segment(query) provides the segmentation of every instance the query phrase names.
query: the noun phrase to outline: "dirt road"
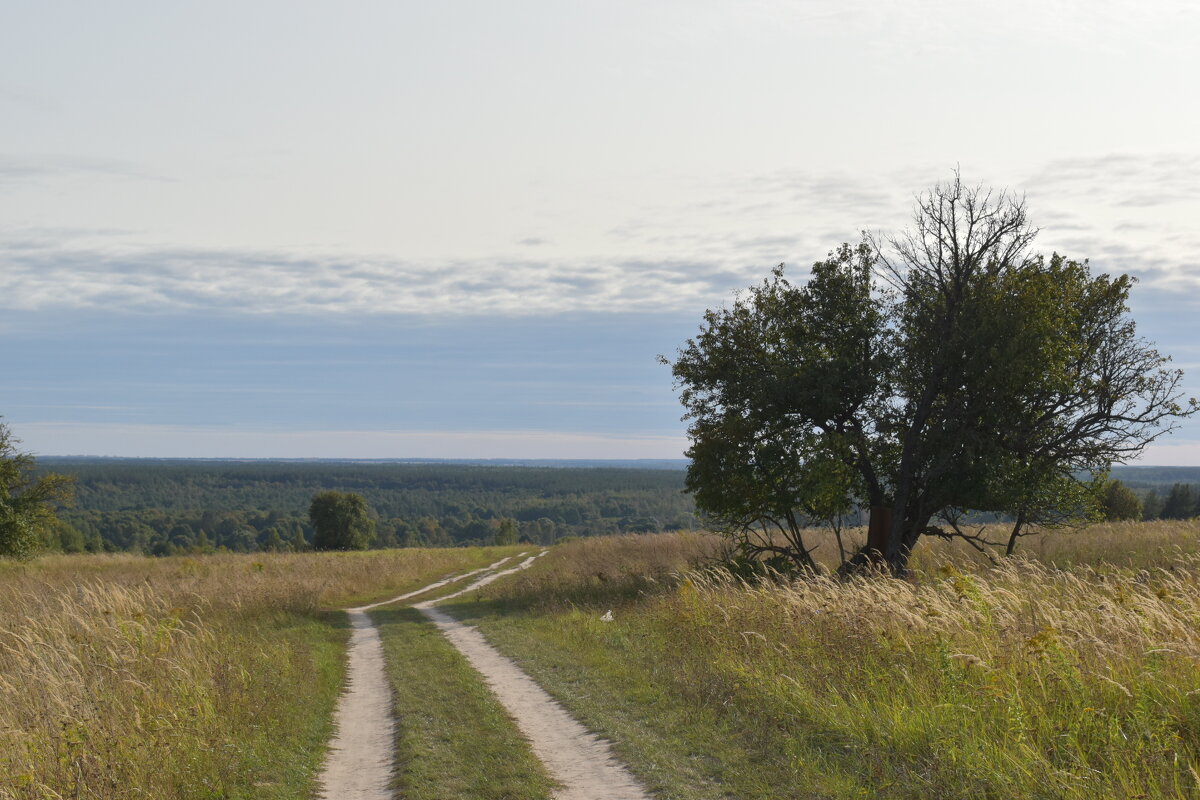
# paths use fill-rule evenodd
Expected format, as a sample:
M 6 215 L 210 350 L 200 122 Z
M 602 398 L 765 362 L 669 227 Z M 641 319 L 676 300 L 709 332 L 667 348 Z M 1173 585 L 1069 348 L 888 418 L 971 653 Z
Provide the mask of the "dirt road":
M 511 559 L 504 559 L 480 570 L 449 578 L 389 600 L 348 610 L 355 630 L 350 642 L 348 690 L 340 699 L 336 714 L 337 731 L 321 779 L 323 800 L 391 800 L 388 784 L 393 769 L 394 725 L 380 639 L 366 612 L 372 608 L 397 603 L 479 574 L 477 579 L 458 592 L 414 605 L 439 628 L 480 674 L 513 718 L 552 777 L 563 786 L 553 795 L 558 800 L 649 800 L 649 796 L 613 755 L 610 746 L 586 729 L 511 661 L 492 647 L 477 630 L 464 624 L 434 606 L 438 602 L 465 594 L 504 576 L 530 567 L 545 550 L 504 571 L 499 568 Z

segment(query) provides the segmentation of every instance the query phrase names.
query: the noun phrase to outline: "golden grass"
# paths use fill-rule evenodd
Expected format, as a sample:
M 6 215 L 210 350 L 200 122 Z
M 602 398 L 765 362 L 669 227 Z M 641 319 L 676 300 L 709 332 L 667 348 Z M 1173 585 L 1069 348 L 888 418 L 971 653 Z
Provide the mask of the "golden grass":
M 523 580 L 488 590 L 497 611 L 475 610 L 475 619 L 593 725 L 619 739 L 638 743 L 623 753 L 669 797 L 896 797 L 1184 798 L 1200 795 L 1200 555 L 1195 552 L 1200 525 L 1194 522 L 1098 526 L 1052 537 L 997 567 L 977 562 L 968 550 L 925 542 L 913 562 L 922 569 L 911 580 L 859 579 L 847 582 L 826 579 L 748 586 L 718 571 L 701 569 L 669 580 L 632 578 L 646 559 L 645 548 L 671 552 L 668 542 L 583 543 L 557 548 Z M 521 614 L 537 585 L 556 587 L 536 608 L 537 614 Z M 626 575 L 624 593 L 608 591 L 600 574 Z M 566 574 L 595 593 L 562 585 Z M 614 608 L 614 622 L 599 619 L 607 608 Z
M 702 563 L 714 560 L 723 546 L 723 540 L 714 534 L 686 532 L 666 534 L 608 536 L 579 539 L 554 547 L 536 568 L 521 572 L 480 592 L 479 597 L 502 598 L 503 602 L 541 609 L 556 609 L 576 602 L 593 603 L 630 601 L 646 593 L 655 593 L 674 583 L 680 573 Z
M 413 550 L 347 554 L 269 554 L 147 559 L 128 555 L 48 557 L 28 565 L 0 563 L 0 798 L 127 798 L 293 797 L 307 795 L 329 733 L 330 712 L 341 683 L 344 615 L 325 611 L 356 600 L 398 592 L 451 571 L 484 563 L 501 551 L 464 550 Z
M 1104 563 L 1142 568 L 1172 559 L 1176 554 L 1200 553 L 1200 520 L 1160 520 L 1148 522 L 1110 522 L 1082 525 L 1078 527 L 1043 531 L 1032 528 L 1033 534 L 1020 537 L 1015 554 L 1057 566 Z M 961 540 L 944 540 L 926 537 L 917 542 L 911 566 L 919 570 L 949 562 L 962 566 L 990 566 L 993 561 Z M 805 545 L 814 549 L 813 558 L 826 570 L 835 570 L 840 562 L 836 539 L 827 530 L 815 528 L 805 532 Z M 843 530 L 843 543 L 850 555 L 866 541 L 866 527 L 856 527 Z M 992 524 L 982 527 L 983 534 L 991 541 L 1005 545 L 1011 525 Z M 995 560 L 1002 560 L 1003 546 L 988 549 Z M 980 529 L 976 526 L 968 529 L 973 533 Z

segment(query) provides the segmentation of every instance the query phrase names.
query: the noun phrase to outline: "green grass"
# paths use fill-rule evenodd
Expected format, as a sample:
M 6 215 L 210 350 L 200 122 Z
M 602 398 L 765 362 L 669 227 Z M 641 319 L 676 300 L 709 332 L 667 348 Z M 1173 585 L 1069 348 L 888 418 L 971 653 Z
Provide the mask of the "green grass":
M 311 795 L 315 790 L 315 777 L 322 765 L 327 744 L 333 733 L 332 712 L 344 680 L 344 647 L 348 636 L 348 624 L 341 613 L 330 612 L 312 615 L 290 615 L 279 617 L 257 630 L 242 629 L 232 637 L 257 639 L 258 663 L 241 662 L 236 679 L 247 683 L 244 694 L 260 699 L 271 696 L 272 702 L 241 709 L 246 719 L 229 730 L 243 735 L 222 743 L 223 756 L 228 759 L 221 782 L 211 793 L 179 782 L 179 796 L 249 798 L 260 800 L 290 800 Z
M 439 631 L 413 608 L 377 609 L 370 613 L 383 639 L 389 679 L 393 688 L 397 727 L 397 772 L 394 785 L 399 795 L 407 800 L 547 800 L 554 785 L 513 722 L 477 674 Z
M 311 797 L 332 729 L 332 712 L 343 683 L 348 621 L 337 608 L 361 601 L 389 597 L 423 586 L 445 575 L 485 565 L 519 548 L 475 548 L 332 554 L 258 554 L 150 559 L 126 555 L 46 557 L 25 565 L 0 560 L 0 798 L 30 800 L 64 797 L 104 800 L 135 797 L 199 800 L 280 800 Z
M 1100 564 L 1063 570 L 1020 559 L 993 570 L 962 562 L 908 581 L 881 579 L 752 587 L 701 575 L 673 579 L 648 566 L 647 549 L 665 547 L 651 539 L 582 542 L 556 548 L 527 573 L 485 590 L 482 600 L 448 603 L 450 612 L 479 627 L 587 725 L 615 740 L 618 753 L 663 798 L 1038 798 L 1185 798 L 1200 794 L 1200 558 L 1165 547 L 1156 568 L 1146 571 Z M 1180 540 L 1196 538 L 1200 525 L 1178 528 Z M 1162 531 L 1152 526 L 1150 538 L 1158 548 Z M 1055 561 L 1062 563 L 1066 550 L 1055 547 Z M 614 622 L 599 619 L 611 607 Z

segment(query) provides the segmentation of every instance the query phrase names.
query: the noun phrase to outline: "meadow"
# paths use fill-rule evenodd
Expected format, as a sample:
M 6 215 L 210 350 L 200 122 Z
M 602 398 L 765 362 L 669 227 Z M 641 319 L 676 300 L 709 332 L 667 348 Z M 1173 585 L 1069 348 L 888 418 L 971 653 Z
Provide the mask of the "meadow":
M 711 537 L 668 535 L 585 540 L 558 546 L 532 570 L 450 606 L 452 612 L 478 625 L 589 726 L 613 738 L 622 756 L 662 798 L 1195 798 L 1200 779 L 1200 522 L 1101 525 L 1025 542 L 1024 555 L 993 566 L 971 550 L 926 541 L 916 555 L 912 579 L 810 580 L 749 585 L 703 565 L 719 545 Z
M 618 753 L 659 798 L 1181 798 L 1198 796 L 1200 760 L 1200 521 L 1106 525 L 1024 540 L 1020 556 L 994 565 L 969 548 L 930 540 L 916 552 L 912 578 L 744 582 L 713 566 L 723 540 L 696 533 L 587 538 L 558 544 L 532 568 L 446 603 L 451 612 L 479 627 L 587 725 L 614 740 Z M 239 554 L 151 559 L 125 555 L 47 556 L 28 564 L 0 563 L 0 798 L 311 798 L 343 672 L 346 617 L 334 609 L 411 590 L 449 573 L 477 568 L 522 547 L 378 551 L 348 554 Z M 552 785 L 502 709 L 436 631 L 409 608 L 372 611 L 383 636 L 398 719 L 396 790 L 402 797 L 547 799 Z M 817 554 L 837 552 L 830 541 Z
M 515 548 L 474 548 L 335 554 L 258 554 L 150 559 L 127 555 L 47 556 L 29 564 L 0 562 L 0 798 L 309 798 L 331 732 L 330 715 L 342 685 L 346 619 L 336 608 L 413 589 L 447 573 L 484 565 Z

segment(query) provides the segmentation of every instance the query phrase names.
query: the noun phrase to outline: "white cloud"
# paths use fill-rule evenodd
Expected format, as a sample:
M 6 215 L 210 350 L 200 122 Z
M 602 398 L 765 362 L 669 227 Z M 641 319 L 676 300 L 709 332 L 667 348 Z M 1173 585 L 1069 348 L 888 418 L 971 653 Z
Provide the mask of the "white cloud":
M 289 313 L 380 314 L 528 314 L 597 311 L 649 311 L 700 306 L 742 284 L 741 279 L 731 284 L 729 271 L 712 262 L 578 259 L 569 262 L 525 260 L 449 260 L 421 264 L 385 257 L 298 256 L 287 253 L 189 250 L 126 252 L 34 246 L 22 241 L 17 248 L 0 246 L 0 307 L 16 310 L 101 309 L 140 311 L 218 310 L 254 314 Z
M 151 246 L 115 230 L 15 229 L 0 233 L 0 308 L 25 310 L 84 309 L 149 312 L 218 311 L 251 314 L 298 313 L 354 314 L 525 315 L 571 312 L 689 312 L 720 303 L 782 261 L 799 271 L 843 241 L 856 241 L 861 229 L 890 231 L 907 224 L 913 194 L 950 175 L 950 169 L 907 169 L 877 176 L 876 181 L 835 171 L 819 173 L 790 170 L 694 182 L 687 201 L 673 206 L 657 201 L 629 207 L 629 218 L 586 252 L 579 249 L 531 250 L 538 239 L 523 239 L 517 255 L 413 259 L 400 256 L 290 250 Z M 1148 287 L 1169 290 L 1200 289 L 1200 238 L 1192 222 L 1200 212 L 1200 156 L 1176 155 L 1116 155 L 1049 162 L 1026 179 L 994 182 L 1017 193 L 1028 190 L 1031 220 L 1043 227 L 1036 249 L 1090 258 L 1099 270 L 1133 273 Z M 979 179 L 963 167 L 964 180 Z

